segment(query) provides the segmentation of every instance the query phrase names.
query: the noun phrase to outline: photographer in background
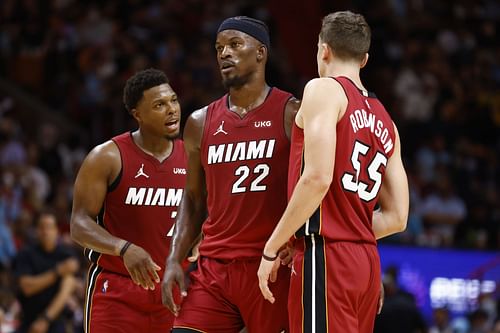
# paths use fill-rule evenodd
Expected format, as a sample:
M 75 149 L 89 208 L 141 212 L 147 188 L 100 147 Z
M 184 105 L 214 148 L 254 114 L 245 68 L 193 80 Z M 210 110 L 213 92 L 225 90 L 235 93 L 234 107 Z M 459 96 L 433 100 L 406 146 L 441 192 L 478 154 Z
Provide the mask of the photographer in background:
M 76 286 L 75 274 L 79 268 L 79 263 L 73 256 L 71 249 L 59 243 L 56 217 L 50 213 L 42 213 L 36 222 L 37 243 L 26 248 L 18 254 L 14 261 L 14 273 L 17 279 L 19 291 L 18 297 L 22 310 L 22 317 L 18 333 L 65 333 L 65 327 L 62 315 L 64 309 Z

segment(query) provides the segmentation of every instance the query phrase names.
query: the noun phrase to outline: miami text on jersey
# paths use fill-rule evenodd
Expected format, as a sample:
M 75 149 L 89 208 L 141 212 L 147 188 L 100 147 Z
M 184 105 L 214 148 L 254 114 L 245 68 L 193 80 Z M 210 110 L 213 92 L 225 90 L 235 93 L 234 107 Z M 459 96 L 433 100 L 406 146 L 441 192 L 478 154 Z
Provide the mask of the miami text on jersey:
M 127 196 L 125 200 L 125 205 L 133 205 L 156 206 L 178 206 L 182 197 L 183 189 L 179 189 L 151 188 L 147 188 L 143 187 L 139 188 L 134 187 L 130 187 L 128 190 Z
M 276 139 L 272 139 L 268 140 L 264 140 L 232 143 L 215 145 L 210 145 L 208 148 L 208 164 L 223 163 L 247 160 L 253 160 L 265 158 L 270 159 L 273 155 Z

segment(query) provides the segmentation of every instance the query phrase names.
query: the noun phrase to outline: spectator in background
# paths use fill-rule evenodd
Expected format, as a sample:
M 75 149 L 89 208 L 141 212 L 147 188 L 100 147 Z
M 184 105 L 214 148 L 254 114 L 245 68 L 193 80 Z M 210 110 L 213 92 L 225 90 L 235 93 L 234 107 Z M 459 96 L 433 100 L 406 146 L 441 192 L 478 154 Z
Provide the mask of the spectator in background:
M 451 156 L 448 150 L 447 150 L 445 138 L 439 134 L 435 134 L 430 138 L 428 143 L 423 145 L 416 153 L 416 170 L 418 170 L 418 175 L 419 179 L 426 183 L 434 182 L 438 176 L 436 172 L 439 167 L 444 166 L 449 166 L 451 160 Z
M 80 269 L 78 262 L 70 249 L 58 243 L 58 233 L 57 222 L 54 215 L 43 212 L 36 221 L 36 226 L 38 242 L 33 246 L 27 247 L 18 254 L 14 262 L 14 270 L 19 288 L 18 298 L 22 309 L 22 318 L 18 333 L 65 333 L 65 324 L 63 316 L 63 311 L 74 290 L 76 283 L 75 273 Z
M 480 309 L 486 312 L 488 316 L 488 324 L 489 328 L 494 326 L 494 322 L 497 317 L 498 311 L 498 307 L 500 303 L 498 305 L 495 297 L 495 293 L 493 292 L 489 292 L 487 293 L 482 293 L 478 298 L 479 305 L 479 309 Z
M 27 209 L 22 209 L 14 222 L 11 227 L 12 229 L 12 233 L 16 249 L 21 249 L 28 246 L 36 241 L 36 231 L 33 225 L 35 220 L 34 216 L 38 213 L 36 213 Z
M 443 307 L 444 308 L 438 308 L 433 311 L 433 317 L 434 325 L 429 329 L 429 333 L 455 333 L 453 330 L 452 326 L 450 324 L 450 316 L 449 311 L 447 308 Z
M 0 265 L 4 267 L 10 267 L 10 262 L 16 253 L 15 245 L 12 233 L 10 227 L 6 225 L 5 220 L 2 215 L 3 211 L 2 202 L 0 202 Z
M 51 187 L 50 180 L 46 172 L 39 167 L 37 165 L 39 157 L 39 149 L 36 144 L 36 143 L 32 142 L 27 145 L 27 161 L 22 167 L 22 173 L 20 177 L 20 183 L 26 196 L 26 200 L 33 209 L 41 209 L 44 205 L 51 191 Z
M 13 230 L 17 227 L 15 223 L 21 214 L 22 210 L 23 194 L 22 189 L 16 181 L 15 174 L 10 169 L 6 170 L 0 167 L 0 264 L 6 268 L 10 267 L 11 262 L 17 251 Z
M 436 78 L 426 69 L 424 60 L 420 59 L 405 67 L 400 71 L 394 83 L 394 92 L 397 98 L 401 99 L 401 106 L 404 119 L 411 122 L 423 123 L 431 119 L 438 94 L 437 86 L 438 84 Z M 422 47 L 418 42 L 414 41 L 413 43 L 409 43 L 408 49 L 417 49 Z M 407 53 L 412 51 L 407 51 Z
M 20 132 L 21 134 L 20 126 L 17 121 L 9 117 L 2 117 L 0 123 L 0 166 L 6 167 L 7 166 L 15 166 L 22 165 L 26 160 L 26 152 L 24 147 L 20 139 Z
M 422 241 L 424 245 L 450 247 L 453 243 L 453 239 L 456 225 L 465 219 L 467 211 L 465 204 L 461 198 L 455 192 L 453 186 L 449 178 L 445 174 L 438 177 L 436 184 L 436 191 L 427 196 L 423 201 L 420 211 L 424 220 L 424 225 L 426 229 L 426 235 L 427 239 Z
M 468 333 L 489 333 L 488 313 L 484 310 L 482 309 L 478 309 L 474 311 L 469 315 L 469 317 L 470 327 Z
M 494 323 L 493 328 L 492 327 L 491 333 L 500 333 L 500 318 L 497 318 Z
M 391 266 L 386 269 L 383 278 L 383 282 L 385 293 L 384 305 L 379 316 L 376 317 L 374 333 L 427 333 L 427 327 L 424 319 L 418 309 L 413 295 L 403 290 L 399 287 L 397 278 L 398 268 Z
M 16 301 L 13 285 L 13 281 L 10 270 L 6 267 L 0 264 L 0 332 L 4 333 L 13 332 L 16 326 L 16 319 L 18 316 L 18 307 Z
M 39 142 L 38 167 L 46 173 L 50 179 L 52 192 L 48 200 L 52 199 L 57 186 L 57 183 L 63 180 L 64 173 L 61 155 L 59 151 L 60 129 L 54 124 L 46 122 L 40 125 L 38 136 Z
M 491 212 L 494 208 L 479 199 L 474 199 L 469 201 L 471 207 L 469 217 L 464 221 L 458 225 L 455 235 L 455 245 L 462 247 L 471 248 L 481 250 L 491 249 L 492 250 L 498 249 L 497 236 L 497 231 L 500 227 L 497 221 L 494 220 Z

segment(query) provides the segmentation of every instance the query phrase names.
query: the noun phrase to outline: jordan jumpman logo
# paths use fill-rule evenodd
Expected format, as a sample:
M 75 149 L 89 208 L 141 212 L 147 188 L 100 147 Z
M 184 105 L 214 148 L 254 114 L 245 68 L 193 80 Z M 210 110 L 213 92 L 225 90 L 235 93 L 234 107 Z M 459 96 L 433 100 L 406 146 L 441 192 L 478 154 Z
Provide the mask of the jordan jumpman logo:
M 224 133 L 225 135 L 229 134 L 225 131 L 224 131 L 223 127 L 224 125 L 224 121 L 222 121 L 220 125 L 214 134 L 213 134 L 214 136 L 220 133 Z
M 143 169 L 144 169 L 144 164 L 141 164 L 141 166 L 138 171 L 135 177 L 133 178 L 139 178 L 137 177 L 143 176 L 147 178 L 149 178 L 149 176 L 145 173 Z

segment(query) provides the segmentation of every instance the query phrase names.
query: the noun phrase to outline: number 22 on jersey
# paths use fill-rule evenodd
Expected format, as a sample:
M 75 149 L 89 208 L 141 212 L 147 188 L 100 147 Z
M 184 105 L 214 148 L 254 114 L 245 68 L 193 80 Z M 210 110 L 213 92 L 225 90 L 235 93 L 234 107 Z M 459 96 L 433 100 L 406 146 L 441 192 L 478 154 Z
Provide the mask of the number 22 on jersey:
M 264 163 L 256 165 L 253 169 L 246 165 L 240 165 L 235 171 L 235 175 L 239 178 L 234 182 L 231 193 L 235 194 L 239 193 L 243 193 L 247 191 L 255 192 L 264 191 L 268 188 L 266 185 L 261 183 L 269 174 L 270 168 L 267 164 Z M 253 178 L 252 179 L 249 190 L 247 186 L 243 186 L 242 183 L 249 177 Z M 252 175 L 249 174 L 252 173 Z

